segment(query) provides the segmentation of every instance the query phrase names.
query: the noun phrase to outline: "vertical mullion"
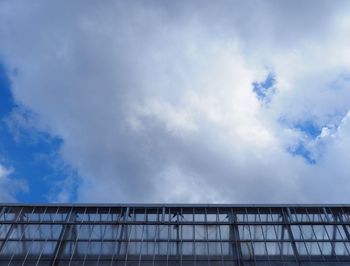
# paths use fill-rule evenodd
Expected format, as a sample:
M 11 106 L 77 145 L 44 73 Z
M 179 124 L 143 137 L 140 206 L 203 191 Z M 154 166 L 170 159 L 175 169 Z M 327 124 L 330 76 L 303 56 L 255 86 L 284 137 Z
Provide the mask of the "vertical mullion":
M 341 214 L 338 214 L 338 218 L 340 223 L 342 223 L 342 227 L 346 238 L 343 243 L 348 253 L 349 256 L 350 254 L 350 253 L 347 247 L 346 242 L 350 242 L 350 235 L 343 220 L 343 215 L 345 215 L 345 213 L 342 207 L 341 210 Z
M 91 240 L 94 229 L 96 223 L 99 210 L 98 206 L 96 209 L 95 218 L 93 222 L 95 222 L 91 225 L 90 223 L 88 226 L 89 227 L 88 242 L 86 249 L 86 253 L 85 253 L 82 265 L 85 265 L 86 260 L 89 250 L 91 244 Z M 88 218 L 89 222 L 91 221 L 90 216 L 89 214 Z
M 142 224 L 142 231 L 141 236 L 140 249 L 139 260 L 139 264 L 137 265 L 141 266 L 142 257 L 142 253 L 143 239 L 145 224 L 147 212 L 147 208 L 145 208 L 144 219 L 143 223 Z M 147 242 L 147 239 L 146 240 Z
M 43 220 L 46 214 L 48 207 L 46 207 L 43 214 L 42 215 L 40 219 L 40 214 L 38 214 L 39 216 L 38 223 L 36 229 L 34 230 L 30 246 L 29 246 L 24 259 L 22 263 L 22 266 L 24 266 L 27 258 L 34 244 L 35 235 L 39 230 L 41 226 Z M 30 231 L 29 234 L 30 236 Z
M 19 241 L 23 241 L 23 240 L 25 236 L 25 232 L 29 224 L 25 224 L 23 229 L 23 227 L 22 226 L 22 231 L 20 236 L 18 240 Z M 15 250 L 14 250 L 11 257 L 9 262 L 8 265 L 11 265 L 11 263 L 15 254 Z M 34 206 L 31 213 L 32 214 L 34 213 L 36 208 Z M 21 214 L 17 217 L 19 218 L 15 220 L 17 220 L 16 223 L 18 223 L 18 219 L 23 215 Z M 27 218 L 28 220 L 28 217 Z
M 224 266 L 223 248 L 222 236 L 221 231 L 221 227 L 220 222 L 221 222 L 219 218 L 220 216 L 219 208 L 216 208 L 217 212 L 216 215 L 216 219 L 218 230 L 219 235 L 217 240 L 219 240 L 220 245 L 220 249 L 221 261 L 222 266 Z
M 335 256 L 337 259 L 337 255 L 335 251 L 336 240 L 337 228 L 337 224 L 335 224 L 332 226 L 333 231 L 332 229 L 332 239 L 330 239 L 330 237 L 328 233 L 328 231 L 326 231 L 327 233 L 327 235 L 331 242 L 331 256 Z M 338 221 L 338 217 L 336 216 L 332 213 L 333 217 L 335 223 Z
M 0 254 L 1 254 L 6 244 L 11 236 L 14 229 L 17 228 L 18 228 L 18 221 L 22 215 L 22 214 L 24 207 L 22 207 L 18 213 L 14 214 L 15 215 L 14 220 L 12 224 L 10 224 L 10 228 L 8 230 L 6 234 L 5 239 L 1 244 L 0 249 Z
M 338 259 L 338 257 L 335 251 L 336 238 L 336 234 L 338 229 L 338 225 L 337 225 L 339 217 L 339 215 L 333 213 L 330 207 L 328 209 L 332 216 L 334 221 L 332 228 L 332 236 L 331 238 L 324 224 L 323 226 L 326 232 L 328 238 L 331 244 L 331 256 L 335 257 L 337 261 Z M 324 208 L 322 208 L 322 210 L 325 214 L 327 218 L 328 222 L 329 220 L 326 209 Z M 340 233 L 340 235 L 343 241 L 343 238 Z M 320 213 L 320 210 L 319 211 Z
M 182 224 L 180 225 L 179 223 L 179 227 L 178 230 L 180 230 L 180 247 L 179 245 L 180 253 L 180 266 L 182 266 L 183 262 L 183 226 Z M 183 210 L 181 207 L 180 212 L 181 221 L 185 220 L 183 218 Z
M 324 256 L 322 250 L 322 249 L 317 238 L 317 236 L 314 230 L 314 225 L 310 225 L 313 236 L 314 235 L 316 243 L 319 249 L 321 256 L 323 260 L 324 262 L 325 260 Z M 314 219 L 312 222 L 309 215 L 309 214 L 307 210 L 307 208 L 305 209 L 306 213 L 306 216 L 310 223 L 312 223 L 310 222 L 314 223 Z
M 62 225 L 62 227 L 60 235 L 58 240 L 57 241 L 56 246 L 53 253 L 53 258 L 52 265 L 57 265 L 59 261 L 58 262 L 56 261 L 58 258 L 58 261 L 61 257 L 64 251 L 65 245 L 67 242 L 66 238 L 69 231 L 72 231 L 73 226 L 70 224 L 68 223 L 71 221 L 73 213 L 75 214 L 73 211 L 73 207 L 71 207 L 69 212 L 68 212 L 66 216 L 65 221 Z M 62 221 L 64 216 L 62 213 Z M 75 222 L 75 218 L 74 216 L 74 220 Z
M 126 250 L 124 264 L 125 266 L 127 265 L 129 249 L 131 236 L 132 235 L 132 231 L 135 227 L 135 223 L 134 223 L 133 224 L 131 220 L 131 224 L 129 222 L 126 232 Z M 135 208 L 133 208 L 132 218 L 133 222 L 136 222 L 135 221 L 136 218 L 135 213 Z
M 83 214 L 83 218 L 80 223 L 80 224 L 76 233 L 75 239 L 73 245 L 73 249 L 69 260 L 69 264 L 67 265 L 71 265 L 75 252 L 75 251 L 77 248 L 79 235 L 81 230 L 81 228 L 85 220 L 86 213 L 88 208 L 86 206 Z M 77 228 L 77 226 L 75 223 L 74 227 Z
M 161 232 L 162 230 L 164 235 L 166 230 L 165 229 L 166 227 L 164 226 L 165 220 L 165 214 L 166 210 L 165 207 L 162 207 L 161 210 L 162 210 L 160 223 L 162 228 L 161 230 Z M 162 236 L 162 245 L 159 247 L 162 247 L 163 250 L 162 253 L 164 257 L 165 246 L 166 244 L 165 245 L 165 240 Z
M 6 226 L 9 224 L 5 224 L 1 223 L 2 219 L 4 221 L 6 221 L 6 210 L 8 209 L 10 209 L 5 206 L 3 206 L 1 210 L 0 217 L 0 235 L 5 227 L 4 233 L 5 231 L 6 233 L 6 228 L 10 228 L 10 226 Z M 0 250 L 1 248 L 1 242 L 0 244 Z
M 31 242 L 29 248 L 27 245 L 28 249 L 27 252 L 22 263 L 22 266 L 24 265 L 31 250 L 34 244 L 35 235 L 39 230 L 43 220 L 46 214 L 47 208 L 48 207 L 46 207 L 42 216 L 41 217 L 39 212 L 38 215 L 38 223 L 36 228 L 33 232 L 32 240 L 29 242 Z M 30 236 L 30 231 L 29 234 Z
M 163 240 L 160 238 L 160 234 L 162 230 L 161 224 L 163 217 L 163 208 L 158 207 L 157 214 L 158 212 L 157 217 L 158 228 L 157 235 L 157 252 L 158 256 L 161 256 L 161 249 L 162 245 L 160 244 L 162 244 L 161 240 Z
M 46 245 L 44 245 L 48 242 L 49 236 L 49 234 L 47 234 L 47 236 L 45 240 L 38 258 L 37 261 L 36 265 L 39 265 L 40 260 L 43 253 L 46 247 Z M 59 208 L 58 206 L 55 214 L 52 220 L 53 225 L 50 225 L 51 231 L 50 229 L 51 234 L 51 238 L 53 238 L 52 236 L 52 232 L 54 231 L 52 227 L 55 226 L 56 218 L 59 212 Z M 57 228 L 55 231 L 56 232 Z M 50 217 L 51 219 L 51 216 Z
M 297 213 L 295 209 L 294 210 L 295 215 L 296 213 L 295 217 L 297 224 L 297 226 L 299 230 L 301 237 L 302 240 L 307 254 L 309 260 L 311 260 L 310 253 L 307 247 L 306 242 L 304 236 L 304 234 L 302 230 L 297 217 Z M 290 216 L 291 218 L 291 215 L 290 208 L 287 208 L 289 218 Z
M 337 217 L 337 223 L 335 227 L 338 232 L 338 233 L 340 236 L 342 241 L 341 242 L 344 246 L 348 256 L 350 255 L 349 249 L 348 248 L 345 242 L 347 241 L 346 234 L 344 230 L 345 229 L 343 229 L 345 236 L 345 240 L 344 238 L 342 233 L 341 233 L 339 228 L 340 226 L 339 222 L 341 222 L 341 214 L 339 214 L 339 212 L 336 214 L 333 213 L 330 207 L 329 209 L 331 213 L 332 213 L 333 217 Z M 342 208 L 341 211 L 342 212 L 343 212 Z
M 169 247 L 171 236 L 171 215 L 170 206 L 168 209 L 168 222 L 167 227 L 168 233 L 167 246 L 167 250 L 166 254 L 167 253 L 166 257 L 167 265 L 168 266 L 169 262 Z M 170 253 L 171 251 L 171 245 L 170 247 Z
M 102 226 L 102 222 L 105 222 L 104 228 L 102 233 L 100 246 L 100 250 L 97 261 L 97 265 L 99 265 L 99 260 L 100 262 L 101 255 L 103 251 L 103 246 L 106 233 L 107 228 L 109 225 L 108 220 L 111 213 L 111 208 L 108 209 L 107 217 L 106 221 L 103 221 L 103 219 L 100 219 L 101 224 Z M 112 221 L 112 218 L 111 219 Z
M 4 215 L 7 208 L 6 206 L 2 206 L 0 214 L 0 217 Z
M 239 232 L 239 228 L 237 224 L 237 216 L 236 212 L 234 212 L 233 208 L 230 208 L 230 213 L 228 214 L 230 218 L 229 219 L 229 224 L 230 222 L 229 228 L 234 232 L 230 233 L 230 243 L 231 249 L 232 251 L 233 240 L 234 242 L 235 247 L 234 249 L 236 253 L 237 258 L 236 259 L 239 266 L 242 264 L 243 264 L 242 257 L 241 241 Z M 233 251 L 232 252 L 232 256 L 234 256 Z
M 283 266 L 285 264 L 284 259 L 282 252 L 281 243 L 279 239 L 278 238 L 278 233 L 276 229 L 276 224 L 274 224 L 272 225 L 273 229 L 273 230 L 275 234 L 276 242 L 277 242 L 280 253 L 280 256 L 283 262 Z M 269 209 L 269 213 L 271 220 L 271 222 L 275 223 L 275 220 L 274 222 L 272 211 L 270 207 Z M 283 227 L 281 227 L 282 229 L 283 231 Z
M 255 255 L 254 246 L 255 241 L 254 240 L 251 233 L 250 226 L 251 225 L 246 225 L 248 229 L 249 236 L 251 245 L 252 256 L 254 261 L 254 265 L 256 265 L 257 264 Z M 249 218 L 247 208 L 245 208 L 245 212 L 247 221 L 245 221 L 249 223 L 248 216 Z
M 334 220 L 332 236 L 332 240 L 331 238 L 327 231 L 326 231 L 328 239 L 330 240 L 332 249 L 331 252 L 331 256 L 335 256 L 337 260 L 339 260 L 338 259 L 337 255 L 335 251 L 336 237 L 337 232 L 338 228 L 338 224 L 337 224 L 339 219 L 339 215 L 332 212 L 331 208 L 328 208 L 328 209 L 332 216 Z M 321 210 L 325 211 L 326 209 L 324 208 Z M 340 233 L 340 237 L 342 238 L 343 241 L 343 238 Z
M 154 241 L 153 252 L 152 265 L 155 265 L 156 250 L 157 240 L 157 232 L 159 229 L 159 208 L 157 208 L 157 212 L 156 213 L 157 219 L 156 223 L 153 224 L 155 224 Z
M 205 224 L 204 223 L 205 233 L 205 239 L 206 247 L 207 259 L 208 265 L 210 265 L 209 250 L 209 245 L 208 228 L 207 213 L 207 209 L 205 206 L 204 210 L 205 210 L 204 216 L 204 220 Z
M 289 235 L 290 243 L 291 244 L 294 255 L 295 258 L 298 265 L 300 264 L 300 260 L 298 248 L 297 248 L 295 239 L 291 228 L 292 222 L 292 218 L 291 213 L 289 208 L 287 207 L 286 209 L 282 208 L 281 210 L 282 212 L 282 217 L 285 228 L 282 229 L 284 230 L 286 228 Z M 285 209 L 287 212 L 286 214 Z M 305 243 L 304 244 L 305 246 Z
M 337 220 L 337 217 L 333 214 L 331 210 L 330 211 L 334 219 L 333 230 L 333 236 L 331 237 L 328 232 L 327 227 L 326 228 L 325 224 L 322 224 L 323 229 L 331 245 L 331 256 L 335 257 L 336 259 L 337 260 L 338 260 L 337 256 L 335 253 L 335 243 L 336 231 L 337 225 L 335 224 Z M 317 214 L 321 221 L 323 222 L 321 210 L 319 208 Z M 327 212 L 324 207 L 322 210 L 327 220 L 328 222 L 329 220 Z M 323 234 L 323 241 L 325 240 Z M 324 242 L 322 242 L 323 244 L 324 247 Z M 326 212 L 324 212 L 325 210 Z
M 350 234 L 344 222 L 343 216 L 341 215 L 339 216 L 341 224 L 342 222 L 344 232 L 345 232 L 347 238 L 347 242 L 348 240 L 350 243 Z M 346 214 L 343 209 L 342 207 L 342 211 L 344 215 Z M 349 222 L 349 220 L 346 221 Z
M 122 233 L 123 225 L 121 222 L 121 218 L 123 217 L 123 207 L 121 207 L 120 210 L 119 216 L 117 216 L 117 220 L 116 222 L 117 224 L 117 228 L 115 238 L 115 242 L 114 247 L 112 251 L 111 266 L 112 266 L 114 261 L 115 253 L 119 254 L 119 252 L 117 249 L 117 248 L 120 249 Z M 118 261 L 118 258 L 117 259 Z
M 176 256 L 178 259 L 179 253 L 179 216 L 178 211 L 175 212 L 176 224 L 175 226 L 176 230 Z
M 195 208 L 193 208 L 193 227 L 192 225 L 193 230 L 192 234 L 193 242 L 193 251 L 194 261 L 194 265 L 196 265 L 197 264 L 196 253 L 196 225 Z
M 265 226 L 267 229 L 267 225 L 262 225 L 261 215 L 260 212 L 259 208 L 257 209 L 259 220 L 260 225 L 259 226 L 261 230 L 262 235 L 264 242 L 263 241 L 264 245 L 266 254 L 269 266 L 270 265 L 271 265 L 269 256 L 269 252 L 268 252 L 266 243 L 267 239 L 267 237 L 264 233 L 264 231 L 263 227 Z

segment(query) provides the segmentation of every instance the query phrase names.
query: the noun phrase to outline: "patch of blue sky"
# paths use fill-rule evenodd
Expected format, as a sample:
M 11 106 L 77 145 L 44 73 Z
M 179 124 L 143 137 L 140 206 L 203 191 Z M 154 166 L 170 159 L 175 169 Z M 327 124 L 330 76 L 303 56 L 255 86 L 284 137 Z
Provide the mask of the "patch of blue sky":
M 252 83 L 253 89 L 253 91 L 256 95 L 258 99 L 262 101 L 267 100 L 268 96 L 272 94 L 273 94 L 274 91 L 273 86 L 275 85 L 276 81 L 275 75 L 274 74 L 270 72 L 266 77 L 264 81 L 260 82 L 258 82 L 256 81 Z
M 300 142 L 297 145 L 288 147 L 287 150 L 290 154 L 297 156 L 301 156 L 307 163 L 311 164 L 315 164 L 317 163 L 316 159 L 312 156 L 312 152 L 306 147 L 305 143 Z
M 301 156 L 310 164 L 316 164 L 317 162 L 316 156 L 318 159 L 320 155 L 325 143 L 318 139 L 321 135 L 323 128 L 327 127 L 331 131 L 336 130 L 344 117 L 348 113 L 345 111 L 338 111 L 330 115 L 323 119 L 323 125 L 318 118 L 310 119 L 302 121 L 295 122 L 291 122 L 284 118 L 278 121 L 284 126 L 297 131 L 302 134 L 299 143 L 295 145 L 295 144 L 287 148 L 288 152 L 294 155 Z M 317 151 L 318 155 L 313 154 Z M 313 151 L 309 148 L 312 146 Z
M 291 154 L 297 156 L 301 156 L 307 163 L 312 164 L 316 164 L 317 160 L 313 156 L 312 152 L 308 146 L 308 144 L 316 139 L 321 133 L 323 125 L 321 126 L 313 120 L 309 120 L 293 122 L 284 117 L 279 119 L 279 123 L 283 126 L 292 129 L 301 133 L 303 138 L 296 144 L 287 147 L 287 151 Z
M 257 97 L 260 101 L 267 102 L 270 100 L 270 96 L 274 93 L 274 86 L 276 82 L 276 77 L 271 71 L 266 77 L 264 81 L 260 82 L 252 82 L 253 90 Z M 322 128 L 317 125 L 314 121 L 309 120 L 296 123 L 292 123 L 292 126 L 284 119 L 280 119 L 280 123 L 299 131 L 306 135 L 308 138 L 313 139 L 317 137 L 321 132 Z M 291 154 L 297 156 L 301 156 L 307 163 L 312 164 L 316 164 L 316 160 L 313 158 L 312 153 L 307 147 L 306 143 L 300 141 L 297 145 L 289 146 L 286 150 Z
M 66 171 L 57 166 L 57 156 L 62 142 L 59 138 L 50 136 L 46 133 L 38 131 L 34 129 L 29 129 L 34 132 L 22 132 L 21 136 L 35 135 L 35 141 L 26 141 L 26 139 L 15 140 L 13 133 L 9 128 L 6 122 L 12 110 L 18 107 L 15 102 L 11 90 L 11 83 L 8 77 L 6 70 L 2 64 L 0 64 L 0 158 L 2 158 L 2 162 L 5 166 L 14 168 L 13 178 L 24 180 L 28 186 L 28 192 L 20 192 L 16 195 L 16 199 L 21 202 L 46 202 L 50 200 L 54 188 L 54 184 L 58 183 L 66 178 Z
M 314 139 L 320 135 L 322 130 L 322 127 L 316 124 L 317 123 L 311 120 L 307 120 L 305 121 L 304 121 L 296 123 L 293 124 L 294 129 L 295 129 L 301 132 L 310 138 Z

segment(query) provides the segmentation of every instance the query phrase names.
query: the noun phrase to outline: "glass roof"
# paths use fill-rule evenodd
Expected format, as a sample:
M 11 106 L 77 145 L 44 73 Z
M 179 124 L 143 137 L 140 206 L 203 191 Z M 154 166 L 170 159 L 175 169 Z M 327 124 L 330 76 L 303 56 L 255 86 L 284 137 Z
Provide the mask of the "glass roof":
M 219 205 L 124 205 L 13 205 L 0 206 L 0 265 L 350 265 L 350 216 L 350 206 L 301 206 L 283 205 L 279 206 Z

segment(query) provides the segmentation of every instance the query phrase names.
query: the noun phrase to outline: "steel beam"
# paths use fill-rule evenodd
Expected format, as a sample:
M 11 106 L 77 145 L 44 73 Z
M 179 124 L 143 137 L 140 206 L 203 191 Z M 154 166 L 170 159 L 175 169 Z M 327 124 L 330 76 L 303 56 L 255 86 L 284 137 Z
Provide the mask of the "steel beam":
M 56 266 L 57 265 L 58 265 L 65 249 L 68 237 L 70 232 L 72 232 L 75 225 L 70 224 L 66 224 L 62 226 L 61 232 L 55 248 L 53 254 L 53 258 L 52 265 Z M 75 213 L 72 208 L 71 210 L 67 215 L 66 219 L 64 220 L 67 222 L 74 222 L 76 218 L 76 213 Z
M 10 224 L 10 227 L 5 236 L 4 240 L 0 245 L 0 254 L 1 254 L 4 248 L 6 243 L 7 243 L 9 238 L 12 234 L 13 230 L 18 227 L 18 223 L 17 225 L 18 219 L 22 217 L 22 213 L 23 209 L 22 207 L 20 210 L 21 211 L 15 210 L 15 213 L 14 211 L 15 216 L 13 220 L 12 224 Z
M 284 225 L 287 230 L 291 244 L 294 255 L 297 263 L 300 265 L 299 253 L 297 248 L 295 239 L 293 233 L 291 229 L 291 221 L 292 223 L 291 217 L 291 213 L 289 208 L 284 209 L 286 210 L 282 210 L 283 220 L 285 224 L 286 225 Z
M 237 265 L 243 265 L 242 258 L 242 251 L 240 242 L 239 229 L 237 223 L 237 216 L 232 210 L 226 215 L 228 215 L 228 219 L 230 224 L 230 229 L 229 236 L 231 244 L 232 255 L 236 258 L 237 262 Z

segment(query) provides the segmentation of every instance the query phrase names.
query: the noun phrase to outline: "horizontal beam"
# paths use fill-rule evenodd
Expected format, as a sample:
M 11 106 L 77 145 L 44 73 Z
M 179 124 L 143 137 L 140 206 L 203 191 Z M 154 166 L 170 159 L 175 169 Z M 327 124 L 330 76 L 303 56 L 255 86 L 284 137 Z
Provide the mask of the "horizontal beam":
M 183 261 L 199 261 L 208 262 L 208 255 L 181 255 L 183 256 L 175 255 L 142 255 L 142 261 Z M 312 262 L 350 262 L 350 257 L 346 256 L 338 256 L 337 258 L 330 256 L 322 256 L 316 255 L 312 257 Z M 281 257 L 280 255 L 276 256 L 271 255 L 267 256 L 263 255 L 256 255 L 254 259 L 256 261 L 267 261 L 271 262 L 276 261 L 295 261 L 294 256 L 285 256 Z M 107 256 L 101 255 L 102 256 L 97 255 L 93 256 L 84 257 L 86 256 L 74 256 L 74 262 L 84 261 L 96 261 L 100 257 L 99 261 L 111 261 L 111 258 L 108 254 Z M 211 256 L 210 262 L 219 261 L 236 261 L 236 258 L 232 256 L 217 256 L 213 255 L 215 256 Z M 139 261 L 140 259 L 138 255 L 132 255 L 130 254 L 126 259 L 125 256 L 115 256 L 114 260 L 123 261 Z M 70 256 L 64 256 L 59 260 L 62 262 L 71 261 Z M 300 261 L 310 261 L 310 256 L 300 256 Z M 247 256 L 243 256 L 243 262 L 252 261 L 254 260 Z M 42 262 L 50 260 L 50 257 L 43 256 L 41 259 Z M 37 261 L 37 257 L 28 257 L 27 262 L 32 260 Z M 17 260 L 21 260 L 21 256 L 15 256 L 13 261 Z M 6 260 L 5 258 L 0 258 L 0 262 Z
M 164 238 L 160 239 L 159 238 L 155 239 L 142 239 L 142 240 L 138 238 L 134 239 L 124 239 L 108 238 L 104 238 L 103 243 L 115 242 L 128 243 L 136 243 L 134 242 L 140 243 L 141 241 L 144 243 L 178 243 L 180 240 L 174 239 L 168 239 Z M 291 243 L 291 240 L 285 239 L 241 239 L 239 240 L 233 240 L 239 243 L 252 243 L 250 242 L 257 243 Z M 207 240 L 203 239 L 197 239 L 197 238 L 193 240 L 191 239 L 181 239 L 180 241 L 186 243 L 216 243 L 229 244 L 233 241 L 229 239 L 226 240 L 212 239 Z M 318 240 L 312 239 L 305 240 L 297 239 L 293 241 L 296 243 L 348 243 L 348 240 L 329 240 L 322 239 Z M 33 238 L 29 238 L 25 240 L 21 239 L 10 238 L 12 239 L 8 239 L 8 242 L 19 242 L 17 241 L 26 242 L 33 242 L 31 241 L 40 242 L 46 242 L 55 243 L 61 241 L 57 238 L 47 239 Z M 79 238 L 78 240 L 72 239 L 63 240 L 68 243 L 76 242 L 80 243 L 95 242 L 100 243 L 103 241 L 100 239 Z M 0 239 L 1 242 L 5 239 Z
M 170 225 L 201 225 L 205 226 L 216 225 L 225 225 L 229 226 L 232 223 L 219 221 L 220 222 L 206 222 L 196 221 L 192 222 L 182 221 L 177 222 L 175 221 L 170 222 L 154 221 L 144 221 L 146 220 L 138 221 L 108 221 L 104 220 L 98 221 L 77 221 L 73 222 L 59 221 L 32 221 L 20 221 L 16 222 L 6 221 L 0 221 L 0 224 L 14 224 L 18 225 L 22 224 L 43 225 L 82 225 L 80 224 L 89 225 Z M 303 226 L 312 225 L 350 225 L 350 222 L 334 222 L 310 221 L 301 222 L 303 221 L 289 222 L 262 222 L 258 221 L 254 222 L 236 222 L 235 225 L 239 225 L 244 226 L 244 225 L 259 226 L 264 225 L 268 226 L 299 225 L 305 225 Z
M 29 203 L 25 204 L 21 203 L 0 203 L 0 206 L 15 207 L 70 207 L 108 207 L 116 207 L 145 208 L 159 208 L 163 207 L 178 208 L 238 208 L 296 208 L 350 208 L 350 204 L 180 204 L 170 203 L 166 204 L 156 203 L 131 203 L 125 204 L 87 203 Z
M 161 205 L 157 206 L 153 205 L 142 205 L 133 206 L 125 205 L 121 206 L 113 205 L 96 205 L 92 206 L 88 205 L 61 205 L 50 204 L 46 205 L 14 205 L 10 206 L 6 205 L 0 205 L 0 207 L 7 207 L 12 210 L 9 213 L 17 212 L 23 208 L 23 212 L 26 213 L 30 212 L 35 208 L 35 214 L 39 214 L 44 212 L 48 213 L 66 213 L 73 209 L 76 213 L 95 214 L 98 208 L 98 214 L 113 214 L 125 212 L 128 207 L 133 214 L 159 214 L 161 209 L 166 214 L 171 214 L 180 213 L 181 215 L 186 214 L 194 214 L 198 215 L 209 214 L 221 214 L 234 213 L 238 215 L 245 214 L 255 214 L 259 213 L 260 215 L 283 214 L 288 208 L 292 214 L 329 214 L 327 215 L 337 214 L 350 213 L 350 205 L 319 206 L 311 205 L 290 205 L 273 206 L 271 205 L 249 205 L 245 206 L 239 205 L 187 205 L 183 206 L 179 205 Z M 323 213 L 326 208 L 327 212 Z

